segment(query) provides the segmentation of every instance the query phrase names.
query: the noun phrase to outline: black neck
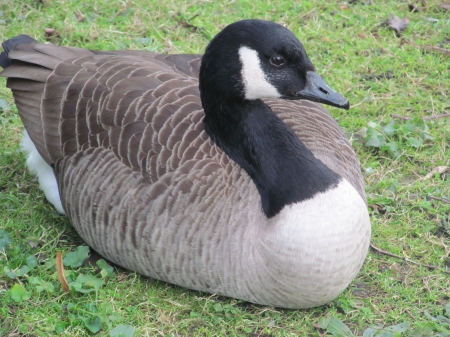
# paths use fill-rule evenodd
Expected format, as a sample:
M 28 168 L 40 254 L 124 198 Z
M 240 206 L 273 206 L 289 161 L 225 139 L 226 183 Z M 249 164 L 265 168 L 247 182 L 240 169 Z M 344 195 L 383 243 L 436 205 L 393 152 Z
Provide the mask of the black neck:
M 259 100 L 250 101 L 237 99 L 231 104 L 223 104 L 220 99 L 215 99 L 207 95 L 202 91 L 202 100 L 205 111 L 205 129 L 216 144 L 220 147 L 249 174 L 256 186 L 261 196 L 262 207 L 265 214 L 269 218 L 277 214 L 284 206 L 311 198 L 315 195 L 335 187 L 341 178 L 326 166 L 311 153 L 290 128 L 281 121 L 263 101 Z

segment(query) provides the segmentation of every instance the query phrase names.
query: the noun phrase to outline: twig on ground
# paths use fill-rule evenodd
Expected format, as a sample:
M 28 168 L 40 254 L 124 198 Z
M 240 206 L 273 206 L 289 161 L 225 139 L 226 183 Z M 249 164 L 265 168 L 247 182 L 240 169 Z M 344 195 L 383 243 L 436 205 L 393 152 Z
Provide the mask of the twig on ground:
M 450 204 L 450 200 L 442 198 L 431 196 L 428 197 L 431 199 L 432 199 L 440 201 L 444 203 Z
M 450 166 L 438 166 L 434 168 L 422 178 L 418 180 L 426 180 L 432 178 L 436 173 L 440 175 L 445 173 L 450 170 Z
M 450 49 L 447 49 L 435 46 L 426 46 L 420 45 L 413 43 L 411 44 L 417 47 L 422 48 L 426 50 L 434 50 L 442 53 L 448 55 L 450 55 Z
M 405 310 L 409 317 L 410 316 L 415 322 L 416 318 L 415 315 L 414 317 L 407 309 Z
M 426 50 L 433 50 L 438 51 L 444 54 L 450 55 L 450 49 L 447 49 L 435 46 L 424 46 L 423 48 Z
M 429 288 L 428 283 L 429 278 L 428 276 L 422 279 L 422 280 L 426 289 L 428 292 L 428 293 L 432 293 L 431 292 Z
M 393 114 L 389 115 L 393 118 L 404 120 L 412 120 L 413 118 L 411 117 L 403 116 L 395 114 Z
M 443 118 L 450 117 L 450 113 L 444 113 L 444 114 L 429 116 L 423 117 L 422 120 L 432 120 L 439 119 Z M 393 118 L 404 120 L 411 120 L 413 119 L 412 117 L 397 115 L 399 114 L 391 114 L 390 116 Z
M 431 269 L 437 270 L 441 270 L 445 273 L 450 274 L 450 271 L 448 271 L 439 266 L 424 264 L 414 261 L 408 258 L 397 255 L 383 250 L 377 247 L 373 244 L 371 242 L 370 246 L 374 251 L 383 255 L 385 255 L 403 260 L 403 261 L 408 262 L 413 264 Z

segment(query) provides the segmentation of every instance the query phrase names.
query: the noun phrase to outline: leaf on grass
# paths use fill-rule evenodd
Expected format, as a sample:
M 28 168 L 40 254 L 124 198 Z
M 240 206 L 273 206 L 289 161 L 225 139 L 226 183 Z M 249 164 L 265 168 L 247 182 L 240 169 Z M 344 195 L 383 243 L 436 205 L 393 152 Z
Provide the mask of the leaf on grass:
M 109 336 L 112 337 L 134 337 L 135 333 L 135 328 L 129 325 L 124 325 L 120 324 L 109 332 Z
M 14 279 L 16 278 L 16 274 L 12 271 L 11 270 L 9 267 L 5 266 L 4 269 L 3 269 L 7 277 L 12 278 L 10 279 Z
M 9 109 L 9 105 L 5 99 L 0 99 L 0 110 L 7 110 Z
M 395 334 L 405 332 L 409 327 L 409 322 L 404 322 L 399 324 L 388 326 L 389 327 L 382 329 L 385 331 L 387 331 L 395 333 Z
M 63 262 L 62 255 L 60 251 L 57 251 L 56 260 L 56 270 L 57 268 L 58 279 L 64 292 L 68 293 L 69 291 L 69 286 L 64 273 L 64 267 Z
M 439 315 L 436 317 L 439 323 L 439 324 L 444 325 L 444 324 L 450 326 L 450 319 L 444 316 L 440 315 Z
M 329 333 L 336 337 L 354 337 L 353 333 L 351 331 L 342 321 L 335 317 L 329 316 L 322 318 L 318 321 L 318 326 L 322 329 L 326 330 Z
M 422 145 L 423 141 L 421 138 L 419 138 L 409 137 L 407 140 L 408 143 L 412 146 L 416 148 L 418 148 Z
M 406 29 L 408 25 L 410 20 L 406 16 L 402 19 L 401 19 L 395 15 L 392 14 L 390 18 L 384 22 L 384 25 L 389 27 L 393 29 L 396 33 L 397 36 L 401 36 L 401 32 L 405 30 Z
M 15 272 L 16 276 L 19 277 L 26 275 L 30 270 L 30 268 L 26 265 L 22 266 L 21 266 L 18 271 Z
M 450 170 L 450 166 L 438 166 L 434 168 L 426 175 L 426 176 L 422 178 L 424 180 L 432 178 L 435 174 L 436 173 L 440 175 Z
M 28 300 L 31 296 L 31 294 L 25 289 L 23 285 L 19 284 L 16 284 L 9 290 L 11 298 L 16 302 L 19 303 L 23 301 Z
M 5 250 L 8 245 L 10 244 L 11 240 L 10 235 L 8 232 L 1 230 L 0 231 L 0 251 Z
M 219 303 L 215 303 L 213 307 L 216 312 L 222 312 L 223 310 L 223 308 L 221 304 Z
M 366 146 L 380 147 L 384 145 L 385 143 L 385 139 L 384 135 L 373 128 L 369 127 L 367 130 L 366 135 L 364 138 L 364 142 Z
M 35 256 L 33 255 L 31 255 L 26 258 L 26 262 L 27 266 L 31 269 L 35 268 L 38 264 L 38 262 Z
M 94 303 L 90 302 L 88 303 L 86 303 L 85 306 L 86 310 L 92 313 L 96 313 L 98 312 L 98 308 L 97 307 Z
M 33 285 L 36 285 L 36 289 L 39 293 L 45 290 L 46 291 L 49 293 L 53 293 L 54 291 L 54 287 L 52 283 L 51 282 L 43 281 L 41 278 L 32 276 L 32 277 L 29 278 L 28 282 Z
M 18 277 L 21 277 L 27 274 L 30 270 L 30 268 L 26 265 L 25 265 L 16 270 L 17 271 L 12 271 L 9 267 L 5 266 L 4 269 L 5 274 L 9 277 L 9 278 L 14 279 Z
M 245 332 L 250 334 L 251 332 L 252 334 L 253 329 L 248 327 L 244 327 L 242 330 Z
M 114 270 L 114 268 L 107 263 L 104 259 L 101 259 L 97 261 L 96 264 L 101 270 L 101 274 L 102 278 L 104 278 L 113 274 Z
M 89 247 L 87 246 L 79 246 L 74 250 L 76 251 L 68 253 L 66 257 L 64 259 L 64 266 L 69 267 L 75 268 L 80 266 L 83 264 L 84 260 L 88 258 L 89 254 Z
M 397 128 L 396 124 L 394 120 L 391 120 L 389 123 L 384 126 L 382 130 L 383 130 L 384 134 L 389 137 L 391 136 L 396 132 Z
M 90 275 L 86 275 L 81 274 L 77 278 L 76 282 L 71 283 L 71 286 L 77 291 L 83 293 L 87 293 L 91 292 L 96 291 L 103 285 L 103 280 L 94 276 Z
M 378 332 L 380 328 L 381 330 L 381 327 L 370 327 L 366 329 L 363 333 L 363 337 L 374 337 L 377 332 Z
M 418 122 L 419 121 L 409 120 L 404 124 L 404 129 L 409 132 L 414 133 L 417 131 L 417 130 L 421 125 L 420 126 Z
M 400 147 L 396 141 L 392 141 L 394 142 L 391 142 L 386 145 L 386 149 L 391 158 L 396 159 L 400 156 L 401 152 L 401 151 Z
M 90 316 L 82 320 L 87 329 L 88 329 L 94 334 L 100 331 L 101 326 L 100 325 L 101 321 L 99 317 L 97 316 Z
M 57 322 L 55 325 L 54 331 L 58 334 L 62 333 L 66 328 L 68 325 L 68 323 L 66 322 Z
M 444 10 L 445 11 L 450 11 L 450 3 L 442 3 L 444 4 L 440 4 L 439 7 L 440 8 Z

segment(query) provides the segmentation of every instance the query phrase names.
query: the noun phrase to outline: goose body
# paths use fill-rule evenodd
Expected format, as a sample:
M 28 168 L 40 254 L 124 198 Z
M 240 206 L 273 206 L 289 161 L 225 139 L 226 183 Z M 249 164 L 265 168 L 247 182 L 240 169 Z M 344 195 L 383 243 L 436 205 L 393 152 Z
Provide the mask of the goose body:
M 5 42 L 0 64 L 4 69 L 0 75 L 6 77 L 27 132 L 23 145 L 29 155 L 28 164 L 38 175 L 45 193 L 59 211 L 66 214 L 82 238 L 104 257 L 117 264 L 144 275 L 193 289 L 237 298 L 260 304 L 290 308 L 307 308 L 325 304 L 339 295 L 357 274 L 364 261 L 370 241 L 370 224 L 358 160 L 340 128 L 328 112 L 315 101 L 346 108 L 348 104 L 343 97 L 331 90 L 316 73 L 301 44 L 290 31 L 274 23 L 255 20 L 246 20 L 229 25 L 211 41 L 204 55 L 165 55 L 136 51 L 96 51 L 43 44 L 23 35 Z

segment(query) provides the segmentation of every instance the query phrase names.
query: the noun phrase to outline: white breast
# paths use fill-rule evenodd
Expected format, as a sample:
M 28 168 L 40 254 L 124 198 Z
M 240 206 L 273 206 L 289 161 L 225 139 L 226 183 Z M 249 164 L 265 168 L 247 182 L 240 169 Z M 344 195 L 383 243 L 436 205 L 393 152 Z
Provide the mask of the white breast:
M 369 247 L 371 230 L 370 221 L 365 203 L 360 196 L 347 180 L 343 179 L 337 187 L 324 193 L 320 193 L 311 199 L 285 207 L 278 215 L 269 220 L 262 232 L 259 251 L 261 258 L 266 261 L 267 269 L 266 280 L 271 279 L 276 281 L 272 286 L 278 288 L 278 292 L 272 292 L 273 298 L 269 300 L 275 305 L 283 300 L 285 307 L 287 302 L 291 302 L 291 307 L 304 308 L 325 304 L 336 297 L 346 288 L 356 275 L 363 263 Z M 297 294 L 295 300 L 291 295 L 291 301 L 288 294 Z

